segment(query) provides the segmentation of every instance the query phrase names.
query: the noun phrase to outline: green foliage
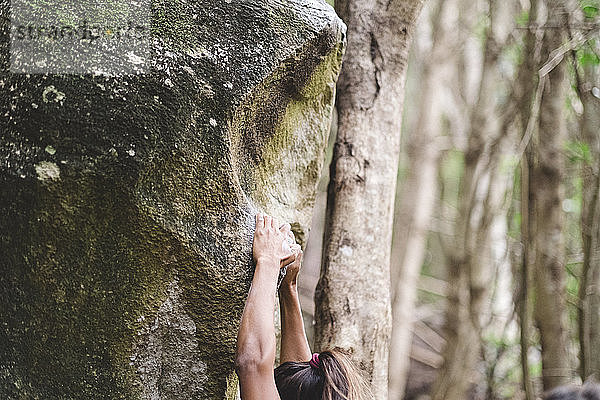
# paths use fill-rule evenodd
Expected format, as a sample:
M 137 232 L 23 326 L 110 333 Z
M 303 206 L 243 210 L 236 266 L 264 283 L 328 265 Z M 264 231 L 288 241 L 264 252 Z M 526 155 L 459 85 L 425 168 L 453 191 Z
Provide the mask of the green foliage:
M 579 67 L 584 68 L 598 66 L 600 65 L 600 57 L 596 51 L 597 48 L 596 39 L 589 39 L 580 47 L 576 51 L 577 63 Z M 580 0 L 581 8 L 587 20 L 588 19 L 596 19 L 600 13 L 600 0 Z
M 590 149 L 588 144 L 583 142 L 577 141 L 568 141 L 565 146 L 566 153 L 569 161 L 573 164 L 582 163 L 591 164 L 592 160 Z
M 503 55 L 512 65 L 516 66 L 521 65 L 524 59 L 523 49 L 524 47 L 522 41 L 516 40 L 505 45 L 503 51 Z
M 587 18 L 595 18 L 598 14 L 598 7 L 590 6 L 588 6 L 583 8 L 584 14 L 586 17 Z
M 590 65 L 596 66 L 595 65 L 600 65 L 600 58 L 595 52 L 591 52 L 583 50 L 582 51 L 578 51 L 578 60 L 579 64 L 583 67 Z
M 511 225 L 510 227 L 509 236 L 515 239 L 519 238 L 520 236 L 520 232 L 522 219 L 522 215 L 521 213 L 517 211 L 512 216 Z
M 600 65 L 600 56 L 595 52 L 596 44 L 595 39 L 590 39 L 584 43 L 581 47 L 577 49 L 576 53 L 578 65 L 583 68 L 590 66 L 596 66 Z
M 529 372 L 531 377 L 537 377 L 542 376 L 542 363 L 541 358 L 538 362 L 530 363 L 529 368 Z
M 529 21 L 529 10 L 523 10 L 516 18 L 516 22 L 519 27 L 525 27 L 528 25 Z
M 591 19 L 593 19 L 597 17 L 599 13 L 600 7 L 600 0 L 580 0 L 580 4 L 585 17 Z

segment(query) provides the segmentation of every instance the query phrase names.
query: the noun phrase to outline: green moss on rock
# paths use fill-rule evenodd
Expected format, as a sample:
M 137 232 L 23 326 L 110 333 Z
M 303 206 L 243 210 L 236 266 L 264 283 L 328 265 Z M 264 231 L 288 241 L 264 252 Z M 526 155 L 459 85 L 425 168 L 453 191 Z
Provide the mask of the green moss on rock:
M 256 1 L 183 1 L 153 3 L 151 59 L 153 67 L 145 74 L 112 76 L 96 75 L 9 74 L 7 36 L 0 34 L 0 106 L 10 112 L 0 117 L 0 253 L 3 258 L 0 274 L 0 398 L 87 399 L 233 399 L 236 383 L 233 362 L 238 325 L 252 274 L 251 247 L 255 212 L 260 209 L 292 222 L 298 236 L 305 238 L 314 200 L 314 190 L 320 171 L 344 41 L 344 27 L 330 8 L 317 0 L 309 2 L 314 13 L 307 13 L 306 2 Z

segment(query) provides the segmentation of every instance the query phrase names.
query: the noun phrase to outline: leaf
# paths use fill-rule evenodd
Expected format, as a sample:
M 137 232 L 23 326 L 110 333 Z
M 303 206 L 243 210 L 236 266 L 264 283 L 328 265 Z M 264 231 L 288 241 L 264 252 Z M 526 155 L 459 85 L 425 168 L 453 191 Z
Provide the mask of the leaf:
M 599 11 L 598 7 L 594 6 L 584 6 L 583 9 L 584 14 L 586 18 L 589 18 L 592 19 L 599 15 Z
M 597 17 L 599 13 L 600 7 L 600 1 L 598 0 L 580 0 L 580 5 L 585 17 L 588 18 L 592 19 Z

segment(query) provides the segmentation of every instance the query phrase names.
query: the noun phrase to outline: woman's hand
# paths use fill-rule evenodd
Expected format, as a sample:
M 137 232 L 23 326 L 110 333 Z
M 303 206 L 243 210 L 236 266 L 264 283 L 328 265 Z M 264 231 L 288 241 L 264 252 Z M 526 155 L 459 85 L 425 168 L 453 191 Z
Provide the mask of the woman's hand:
M 241 398 L 246 400 L 269 399 L 279 399 L 273 376 L 276 348 L 276 342 L 273 315 L 275 308 L 277 281 L 281 266 L 294 261 L 295 257 L 286 241 L 286 234 L 279 229 L 279 220 L 259 213 L 256 217 L 256 228 L 253 240 L 253 256 L 256 266 L 240 324 L 237 340 L 235 363 L 235 370 L 239 378 Z
M 296 254 L 295 260 L 287 266 L 286 274 L 279 288 L 280 315 L 281 317 L 281 336 L 280 359 L 281 363 L 288 361 L 293 361 L 297 362 L 306 361 L 311 358 L 311 353 L 304 328 L 302 315 L 297 286 L 297 277 L 301 267 L 303 253 L 299 244 L 295 244 L 295 238 L 288 223 L 280 228 L 286 235 L 293 250 Z
M 296 257 L 286 240 L 286 233 L 279 229 L 279 221 L 271 216 L 260 213 L 256 214 L 256 227 L 253 242 L 253 257 L 256 264 L 265 263 L 268 265 L 275 265 L 282 267 L 294 261 Z
M 293 246 L 297 246 L 297 253 L 295 259 L 292 263 L 288 265 L 286 274 L 282 282 L 281 287 L 292 287 L 296 286 L 297 282 L 297 277 L 299 272 L 301 268 L 301 264 L 303 255 L 303 251 L 300 249 L 300 245 L 296 244 Z
M 279 229 L 286 234 L 288 242 L 290 245 L 291 250 L 296 256 L 293 262 L 290 263 L 287 267 L 287 271 L 285 276 L 280 287 L 286 287 L 295 286 L 297 282 L 297 277 L 301 267 L 303 252 L 300 245 L 295 242 L 295 237 L 291 229 L 291 225 L 286 223 Z

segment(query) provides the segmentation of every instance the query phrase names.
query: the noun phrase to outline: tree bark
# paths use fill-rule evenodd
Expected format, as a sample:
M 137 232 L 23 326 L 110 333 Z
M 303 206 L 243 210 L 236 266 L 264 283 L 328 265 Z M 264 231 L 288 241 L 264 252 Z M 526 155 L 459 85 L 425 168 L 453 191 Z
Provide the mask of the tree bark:
M 529 158 L 530 152 L 528 149 L 526 156 L 520 162 L 520 183 L 521 197 L 520 201 L 521 223 L 520 231 L 522 244 L 521 253 L 520 274 L 518 275 L 520 279 L 518 297 L 515 302 L 518 309 L 520 332 L 520 360 L 522 376 L 522 386 L 526 400 L 533 400 L 535 396 L 529 370 L 529 345 L 531 338 L 532 323 L 531 300 L 530 290 L 532 286 L 532 266 L 531 247 L 530 243 L 533 236 L 532 226 L 529 220 L 531 213 L 531 203 L 529 186 L 531 179 L 531 163 Z
M 376 398 L 387 399 L 388 355 L 391 323 L 389 266 L 395 190 L 398 163 L 402 105 L 407 58 L 416 19 L 425 0 L 340 0 L 335 3 L 337 12 L 348 25 L 348 49 L 337 88 L 338 131 L 331 165 L 321 275 L 315 292 L 316 312 L 315 340 L 317 348 L 322 349 L 336 345 L 349 350 L 354 359 L 367 374 Z
M 534 248 L 535 303 L 534 310 L 536 324 L 540 330 L 542 349 L 542 371 L 544 390 L 568 383 L 571 377 L 567 338 L 566 319 L 566 280 L 563 230 L 564 226 L 562 207 L 563 197 L 564 160 L 562 151 L 566 138 L 566 129 L 564 113 L 565 86 L 564 82 L 565 68 L 564 63 L 559 63 L 547 76 L 541 100 L 538 137 L 533 142 L 534 159 L 529 187 L 534 209 L 529 218 L 536 230 L 534 237 L 530 237 Z M 542 60 L 548 58 L 551 52 L 563 45 L 564 29 L 551 28 L 545 30 L 541 48 Z M 566 13 L 560 0 L 548 0 L 546 4 L 548 9 L 548 25 L 554 27 L 566 27 Z
M 521 224 L 520 228 L 521 242 L 521 260 L 519 274 L 520 279 L 516 280 L 518 291 L 515 301 L 519 316 L 520 336 L 520 360 L 522 376 L 522 386 L 526 400 L 534 400 L 535 395 L 530 375 L 528 357 L 532 326 L 532 298 L 531 294 L 533 263 L 531 240 L 534 235 L 534 230 L 529 218 L 532 212 L 532 202 L 530 189 L 532 158 L 531 143 L 529 143 L 520 161 L 520 202 Z M 525 35 L 524 42 L 523 61 L 519 68 L 516 87 L 520 91 L 515 94 L 522 136 L 524 137 L 530 119 L 533 96 L 536 80 L 535 68 L 539 63 L 539 53 L 536 49 L 537 39 L 536 33 L 530 27 Z M 528 22 L 531 27 L 537 20 L 537 11 L 538 4 L 537 0 L 531 0 L 530 5 Z
M 600 359 L 595 352 L 600 346 L 600 222 L 600 167 L 600 139 L 597 134 L 600 126 L 600 100 L 596 91 L 600 88 L 600 68 L 592 63 L 588 63 L 584 68 L 583 81 L 579 83 L 579 92 L 583 107 L 581 126 L 582 142 L 588 146 L 590 158 L 582 162 L 583 193 L 582 216 L 581 220 L 584 258 L 583 263 L 579 297 L 581 301 L 580 318 L 581 374 L 584 380 L 591 376 L 600 377 Z M 600 46 L 596 45 L 593 51 L 600 52 Z

